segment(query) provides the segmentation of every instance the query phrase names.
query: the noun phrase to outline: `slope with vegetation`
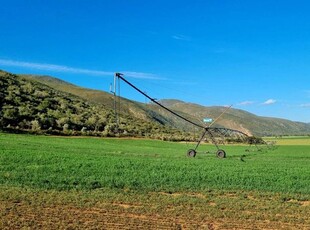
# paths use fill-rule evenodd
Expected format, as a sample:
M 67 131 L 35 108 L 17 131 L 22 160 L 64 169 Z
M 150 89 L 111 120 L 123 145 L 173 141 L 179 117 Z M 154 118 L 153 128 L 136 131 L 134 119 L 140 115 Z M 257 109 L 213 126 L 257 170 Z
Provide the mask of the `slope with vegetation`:
M 110 106 L 105 104 L 85 99 L 76 95 L 59 90 L 30 78 L 16 75 L 1 71 L 0 74 L 0 109 L 0 128 L 11 131 L 29 131 L 37 133 L 62 134 L 69 135 L 81 135 L 114 136 L 116 132 L 121 135 L 130 136 L 145 136 L 165 139 L 182 138 L 187 136 L 180 132 L 150 120 L 145 120 L 136 116 L 132 116 L 129 114 L 122 114 L 118 117 L 120 125 L 116 126 L 116 121 L 114 113 Z M 77 89 L 76 94 L 82 90 L 72 85 L 70 86 Z

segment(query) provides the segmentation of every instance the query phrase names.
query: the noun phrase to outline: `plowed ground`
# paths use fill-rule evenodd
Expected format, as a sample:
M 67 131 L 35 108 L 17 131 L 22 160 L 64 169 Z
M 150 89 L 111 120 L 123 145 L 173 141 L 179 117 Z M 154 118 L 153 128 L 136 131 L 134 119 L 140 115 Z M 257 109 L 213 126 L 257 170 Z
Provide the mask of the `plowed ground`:
M 0 204 L 0 229 L 310 229 L 310 210 L 309 201 L 285 200 L 281 196 L 268 194 L 229 193 L 219 193 L 211 192 L 207 194 L 171 194 L 167 193 L 134 194 L 122 191 L 110 197 L 104 190 L 89 194 L 76 192 L 69 194 L 68 192 L 24 191 L 16 189 L 8 195 L 2 191 L 2 198 Z

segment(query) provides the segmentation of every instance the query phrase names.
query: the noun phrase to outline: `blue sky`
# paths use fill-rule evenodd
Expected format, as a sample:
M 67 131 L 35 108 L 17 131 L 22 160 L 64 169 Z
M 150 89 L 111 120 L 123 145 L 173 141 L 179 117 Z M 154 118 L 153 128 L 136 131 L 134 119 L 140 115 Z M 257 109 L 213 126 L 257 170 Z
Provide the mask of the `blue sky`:
M 124 72 L 126 78 L 154 98 L 162 99 L 173 98 L 208 106 L 215 105 L 229 105 L 262 116 L 276 117 L 310 123 L 310 1 L 294 0 L 263 0 L 259 1 L 237 0 L 210 0 L 182 1 L 162 0 L 150 1 L 142 0 L 82 1 L 76 0 L 48 1 L 34 0 L 8 1 L 0 0 L 1 5 L 0 24 L 0 69 L 15 73 L 27 73 L 51 75 L 81 86 L 108 91 L 114 72 Z M 122 83 L 121 88 L 121 96 L 141 101 L 146 99 Z

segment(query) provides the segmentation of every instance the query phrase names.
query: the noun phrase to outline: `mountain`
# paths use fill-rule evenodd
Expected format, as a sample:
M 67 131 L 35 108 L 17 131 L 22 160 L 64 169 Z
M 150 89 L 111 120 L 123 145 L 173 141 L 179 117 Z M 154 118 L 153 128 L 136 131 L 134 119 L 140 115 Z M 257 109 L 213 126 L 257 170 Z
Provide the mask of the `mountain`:
M 216 121 L 214 126 L 235 129 L 251 135 L 265 136 L 276 135 L 308 135 L 310 132 L 310 124 L 275 118 L 261 117 L 242 110 L 231 108 L 228 110 L 224 107 L 217 106 L 207 107 L 174 99 L 158 101 L 163 105 L 190 120 L 203 125 L 202 120 L 206 117 L 215 119 L 220 116 Z M 196 128 L 153 103 L 146 104 L 126 99 L 127 98 L 121 98 L 116 100 L 117 109 L 121 119 L 123 128 L 129 126 L 142 136 L 146 133 L 150 133 L 151 131 L 145 131 L 145 126 L 154 127 L 158 127 L 151 130 L 153 134 L 157 128 L 157 136 L 161 133 L 176 132 L 176 130 L 181 130 L 192 133 L 199 132 Z M 29 82 L 39 88 L 37 91 L 41 91 L 46 89 L 74 102 L 70 102 L 72 106 L 77 103 L 83 104 L 95 108 L 97 115 L 97 120 L 101 119 L 99 111 L 106 111 L 109 117 L 108 121 L 110 126 L 115 123 L 114 112 L 114 97 L 112 94 L 102 91 L 83 88 L 50 76 L 24 75 L 16 75 L 7 73 L 2 71 L 0 74 L 1 79 L 8 76 L 18 81 Z M 85 124 L 80 123 L 80 125 L 76 126 L 78 130 L 83 128 Z M 121 131 L 125 133 L 134 133 L 129 129 Z M 100 126 L 97 130 L 104 131 L 104 126 Z M 144 131 L 138 131 L 143 125 Z M 38 107 L 35 111 L 40 114 Z M 32 95 L 33 100 L 37 95 Z M 13 87 L 14 81 L 9 87 Z M 94 125 L 88 128 L 90 131 Z M 73 108 L 70 113 L 74 112 Z M 61 113 L 65 114 L 65 110 Z

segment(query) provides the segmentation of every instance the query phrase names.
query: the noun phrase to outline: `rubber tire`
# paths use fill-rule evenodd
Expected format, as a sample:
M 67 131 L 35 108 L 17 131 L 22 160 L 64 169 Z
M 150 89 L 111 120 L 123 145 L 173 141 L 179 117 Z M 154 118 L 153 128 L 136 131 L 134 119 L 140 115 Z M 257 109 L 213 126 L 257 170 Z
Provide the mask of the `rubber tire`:
M 193 149 L 189 149 L 187 152 L 187 156 L 190 157 L 195 157 L 197 152 Z
M 223 150 L 219 149 L 216 153 L 217 157 L 220 158 L 226 158 L 226 152 Z

